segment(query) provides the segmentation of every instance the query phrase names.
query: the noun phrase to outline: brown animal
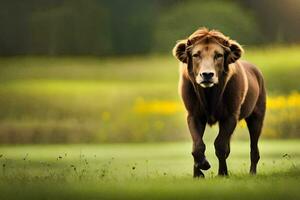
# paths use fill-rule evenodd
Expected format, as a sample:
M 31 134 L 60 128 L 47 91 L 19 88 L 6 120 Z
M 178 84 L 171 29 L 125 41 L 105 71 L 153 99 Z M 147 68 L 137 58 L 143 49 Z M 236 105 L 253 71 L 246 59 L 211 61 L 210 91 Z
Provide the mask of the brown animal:
M 235 41 L 225 36 L 219 31 L 200 28 L 186 39 L 178 42 L 173 50 L 173 54 L 181 63 L 179 90 L 188 114 L 187 119 L 188 126 L 193 140 L 193 148 L 192 153 L 194 160 L 194 177 L 205 177 L 201 170 L 206 170 L 211 167 L 205 156 L 205 145 L 202 139 L 206 124 L 212 125 L 218 122 L 219 126 L 219 132 L 214 143 L 216 155 L 219 161 L 218 175 L 228 175 L 226 160 L 230 152 L 230 138 L 237 124 L 238 120 L 245 119 L 250 135 L 251 159 L 250 174 L 256 174 L 257 164 L 260 158 L 258 146 L 258 140 L 261 133 L 266 107 L 266 94 L 263 77 L 260 71 L 253 65 L 248 62 L 239 60 L 243 52 L 242 47 Z

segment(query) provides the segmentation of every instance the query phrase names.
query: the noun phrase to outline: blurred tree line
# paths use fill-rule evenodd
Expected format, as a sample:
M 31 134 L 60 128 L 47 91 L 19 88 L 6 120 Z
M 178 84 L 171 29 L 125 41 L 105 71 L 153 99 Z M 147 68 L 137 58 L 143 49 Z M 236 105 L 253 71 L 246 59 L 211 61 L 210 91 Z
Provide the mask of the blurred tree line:
M 128 1 L 120 0 L 30 0 L 23 1 L 17 0 L 0 0 L 0 55 L 4 56 L 32 54 L 47 55 L 98 55 L 103 56 L 137 54 L 143 54 L 157 52 L 169 52 L 176 40 L 185 37 L 198 27 L 205 26 L 218 29 L 245 45 L 252 45 L 276 43 L 296 43 L 300 41 L 300 0 L 213 0 L 209 1 L 201 0 L 132 0 Z

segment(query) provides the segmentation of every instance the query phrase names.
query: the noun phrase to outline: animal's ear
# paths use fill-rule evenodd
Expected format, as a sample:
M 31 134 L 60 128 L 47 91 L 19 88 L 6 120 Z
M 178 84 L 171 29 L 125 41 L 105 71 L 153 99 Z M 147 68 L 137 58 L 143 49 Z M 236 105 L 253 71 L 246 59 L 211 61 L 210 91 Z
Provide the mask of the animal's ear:
M 184 63 L 187 63 L 187 55 L 186 50 L 187 44 L 187 40 L 182 40 L 178 42 L 177 43 L 173 49 L 172 54 L 173 52 L 173 56 L 177 58 L 180 61 Z
M 233 63 L 241 57 L 244 51 L 240 44 L 235 41 L 231 40 L 229 42 L 230 47 L 229 45 L 229 53 L 227 59 L 228 64 Z

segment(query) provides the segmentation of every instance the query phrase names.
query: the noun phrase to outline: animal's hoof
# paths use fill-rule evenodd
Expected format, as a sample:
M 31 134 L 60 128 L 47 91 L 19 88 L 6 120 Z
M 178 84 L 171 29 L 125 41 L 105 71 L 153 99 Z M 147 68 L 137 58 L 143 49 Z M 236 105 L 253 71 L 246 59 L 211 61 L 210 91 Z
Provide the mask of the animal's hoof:
M 193 177 L 196 178 L 204 178 L 204 174 L 203 173 L 198 167 L 194 166 L 194 172 Z
M 251 165 L 250 170 L 250 175 L 256 175 L 256 165 Z
M 202 172 L 195 174 L 194 172 L 193 178 L 205 178 L 204 174 Z
M 219 172 L 218 175 L 220 177 L 228 177 L 229 176 L 227 171 L 221 171 L 223 172 Z
M 198 167 L 203 170 L 207 170 L 210 169 L 211 165 L 209 163 L 206 159 L 207 158 L 204 158 L 201 163 L 198 163 Z

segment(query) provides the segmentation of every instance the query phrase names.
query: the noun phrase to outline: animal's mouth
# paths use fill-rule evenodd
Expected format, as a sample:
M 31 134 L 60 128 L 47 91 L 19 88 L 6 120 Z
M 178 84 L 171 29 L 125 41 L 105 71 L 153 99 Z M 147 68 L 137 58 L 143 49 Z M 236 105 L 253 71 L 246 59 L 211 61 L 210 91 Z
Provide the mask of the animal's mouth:
M 204 88 L 208 88 L 213 86 L 214 84 L 215 83 L 209 80 L 204 80 L 206 81 L 202 81 L 200 84 L 200 86 L 202 86 Z

